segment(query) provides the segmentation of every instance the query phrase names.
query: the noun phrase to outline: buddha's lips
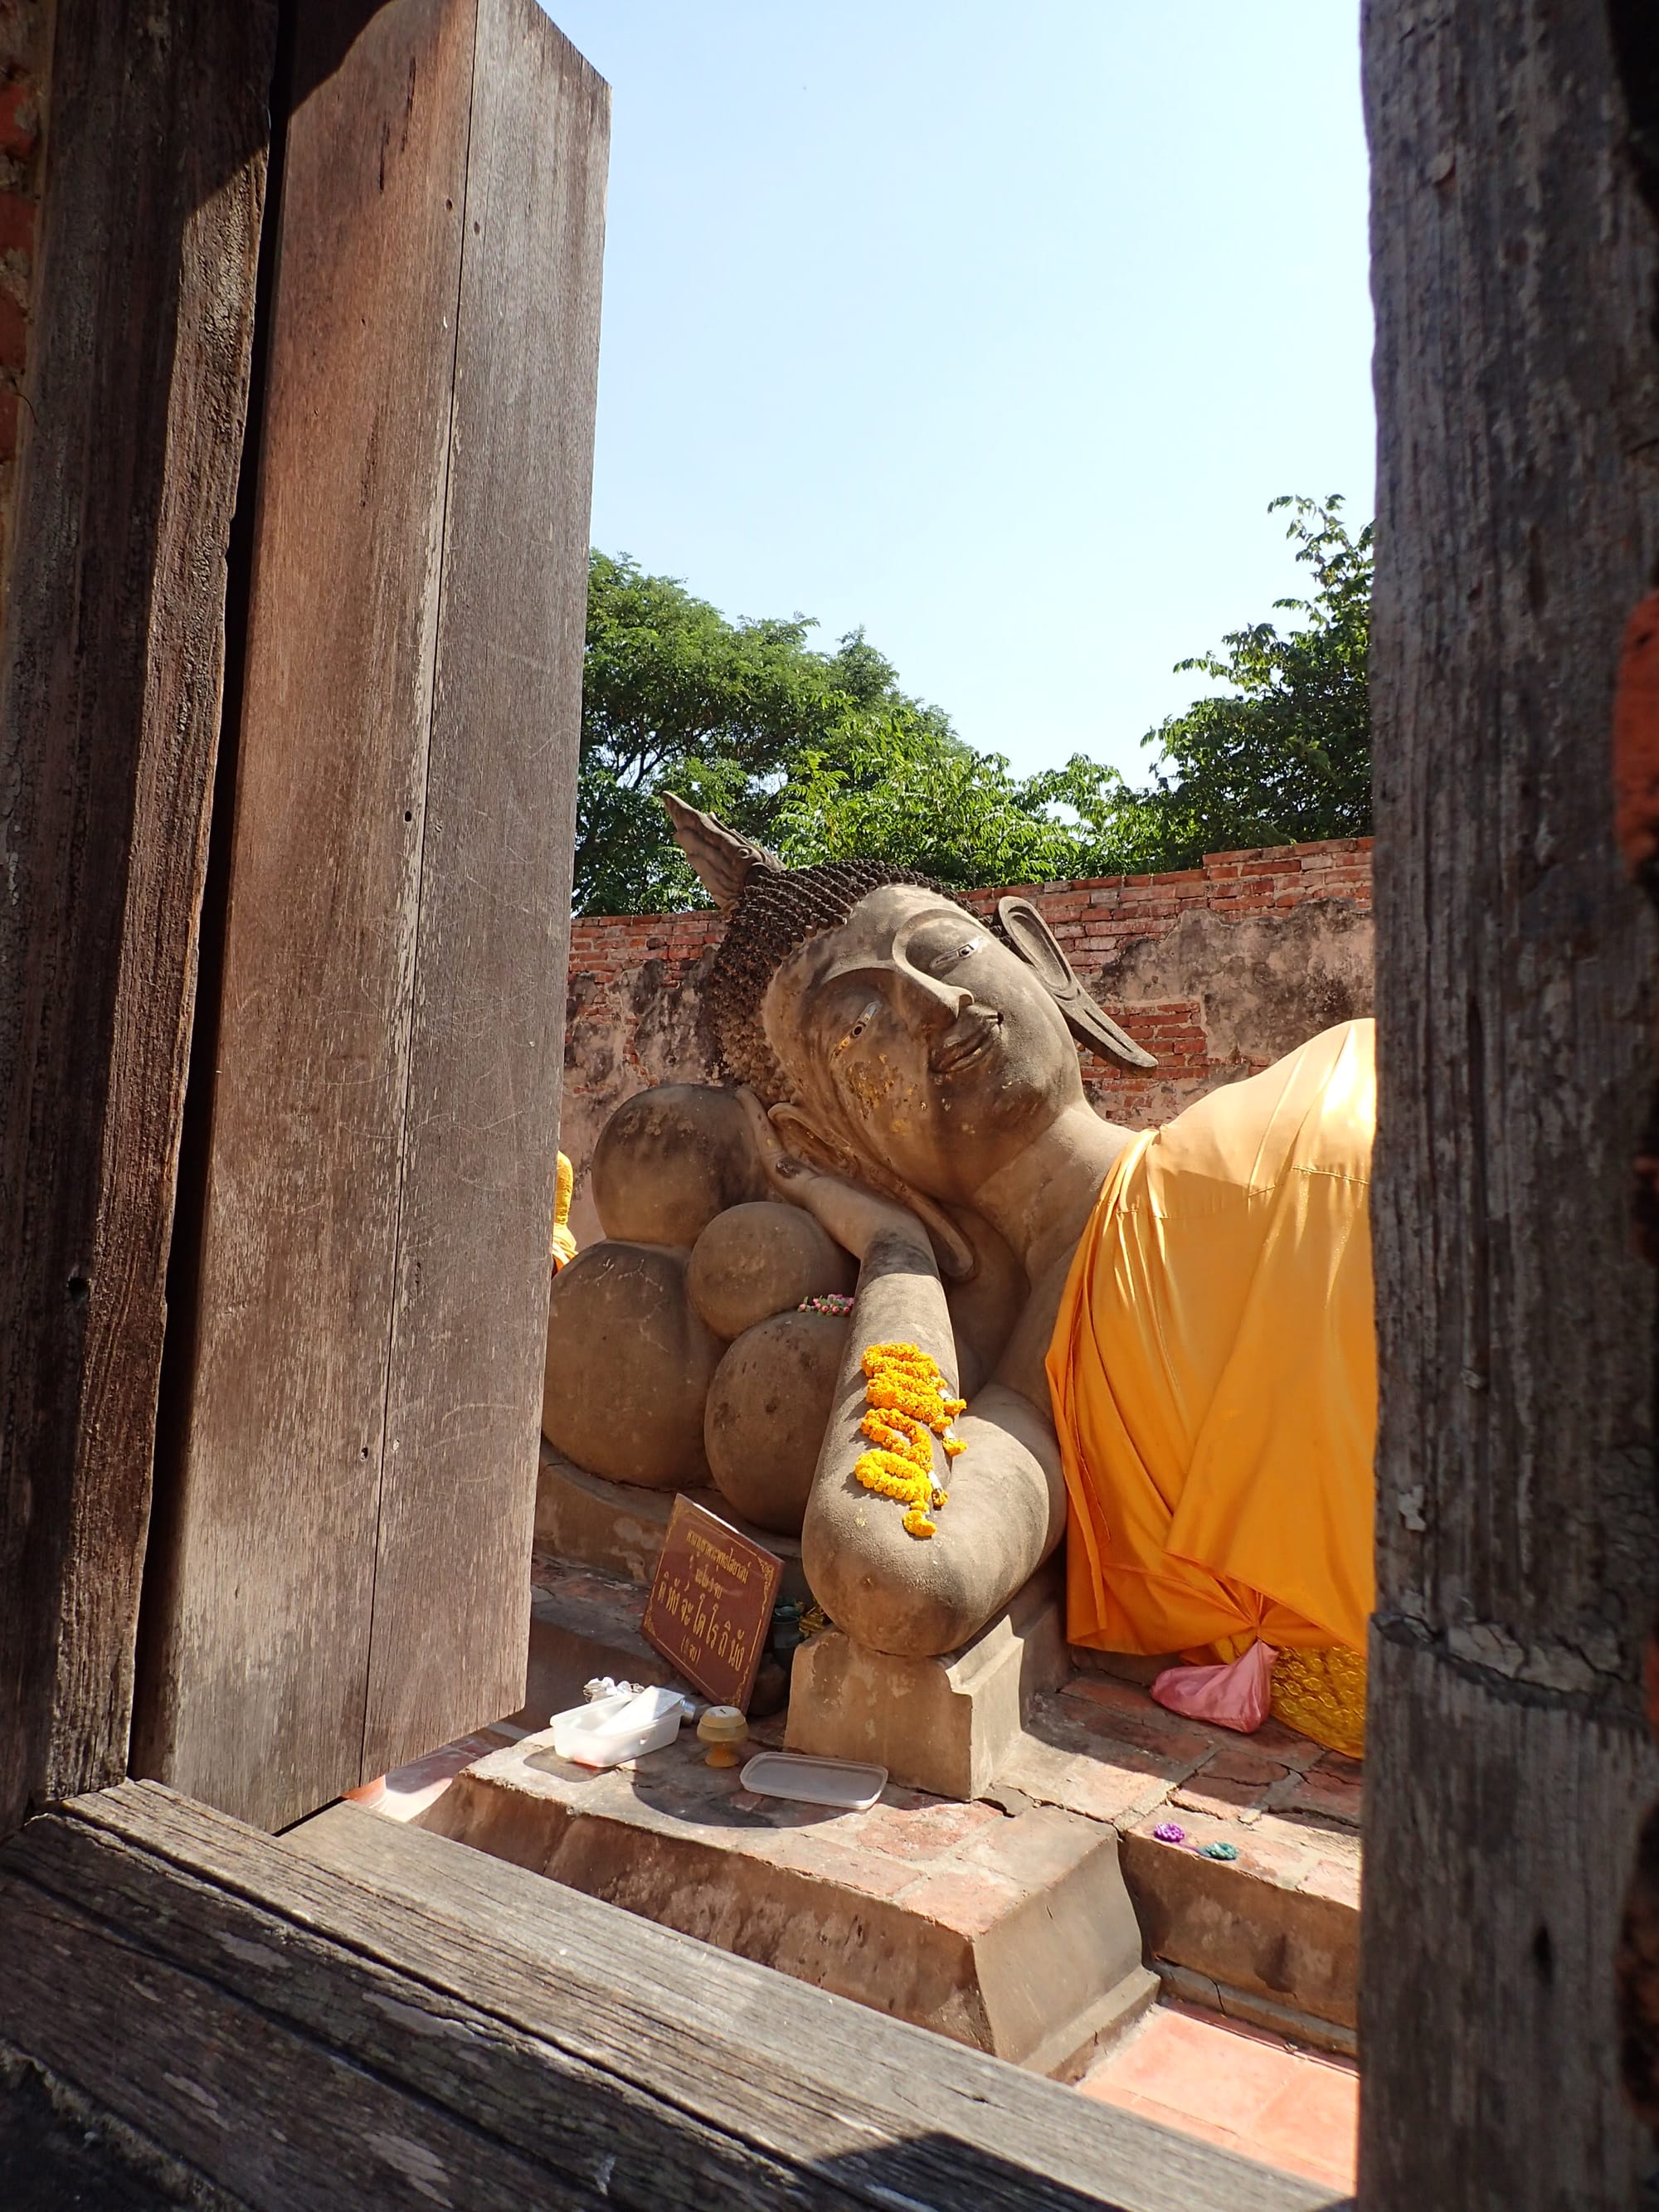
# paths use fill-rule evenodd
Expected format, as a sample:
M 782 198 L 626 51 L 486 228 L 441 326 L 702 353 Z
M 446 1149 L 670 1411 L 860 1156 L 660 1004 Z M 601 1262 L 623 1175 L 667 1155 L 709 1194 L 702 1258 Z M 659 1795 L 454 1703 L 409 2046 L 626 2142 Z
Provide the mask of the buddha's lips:
M 979 1059 L 998 1038 L 1002 1024 L 1001 1013 L 970 1012 L 963 1015 L 946 1031 L 930 1054 L 930 1066 L 936 1075 L 951 1075 Z

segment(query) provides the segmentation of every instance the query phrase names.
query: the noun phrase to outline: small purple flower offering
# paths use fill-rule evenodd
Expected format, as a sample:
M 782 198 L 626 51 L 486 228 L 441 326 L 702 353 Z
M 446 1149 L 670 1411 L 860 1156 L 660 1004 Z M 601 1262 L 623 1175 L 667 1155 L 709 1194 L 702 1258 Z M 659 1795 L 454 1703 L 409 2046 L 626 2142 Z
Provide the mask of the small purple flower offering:
M 1181 1844 L 1186 1841 L 1186 1832 L 1182 1827 L 1174 1822 L 1166 1822 L 1158 1824 L 1153 1830 L 1154 1839 L 1170 1844 Z

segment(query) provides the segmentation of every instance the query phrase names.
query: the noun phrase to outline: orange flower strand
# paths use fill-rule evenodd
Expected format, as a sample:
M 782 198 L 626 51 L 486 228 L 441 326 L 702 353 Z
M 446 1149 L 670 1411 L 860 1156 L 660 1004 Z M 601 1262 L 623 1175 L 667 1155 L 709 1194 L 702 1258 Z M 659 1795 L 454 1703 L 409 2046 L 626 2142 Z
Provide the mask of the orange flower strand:
M 891 1343 L 870 1346 L 862 1355 L 867 1410 L 861 1422 L 861 1432 L 873 1448 L 860 1454 L 854 1465 L 855 1478 L 868 1489 L 908 1506 L 902 1525 L 912 1537 L 925 1540 L 937 1532 L 927 1512 L 947 1503 L 948 1492 L 933 1479 L 932 1437 L 938 1437 L 949 1461 L 959 1455 L 965 1446 L 950 1431 L 951 1419 L 965 1409 L 965 1401 L 948 1397 L 937 1363 L 914 1345 Z

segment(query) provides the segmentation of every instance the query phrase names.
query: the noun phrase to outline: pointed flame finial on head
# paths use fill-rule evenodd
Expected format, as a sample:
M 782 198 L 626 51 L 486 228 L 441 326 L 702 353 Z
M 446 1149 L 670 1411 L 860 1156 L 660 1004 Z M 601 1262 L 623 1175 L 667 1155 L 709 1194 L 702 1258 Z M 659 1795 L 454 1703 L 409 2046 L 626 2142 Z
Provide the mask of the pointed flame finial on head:
M 783 864 L 773 854 L 725 826 L 713 816 L 695 808 L 671 792 L 659 793 L 672 827 L 674 836 L 702 884 L 722 913 L 732 913 L 750 875 L 758 868 L 772 873 L 784 873 Z

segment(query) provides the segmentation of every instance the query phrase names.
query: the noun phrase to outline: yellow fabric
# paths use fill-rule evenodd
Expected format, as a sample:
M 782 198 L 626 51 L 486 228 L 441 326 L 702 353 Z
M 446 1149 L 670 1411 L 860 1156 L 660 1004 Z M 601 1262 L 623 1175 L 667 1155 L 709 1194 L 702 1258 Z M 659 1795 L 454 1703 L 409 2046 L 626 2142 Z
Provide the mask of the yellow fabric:
M 574 1170 L 568 1158 L 561 1152 L 557 1154 L 556 1178 L 556 1206 L 551 1239 L 552 1264 L 556 1273 L 577 1255 L 578 1247 L 567 1223 L 574 1189 Z
M 1291 1650 L 1279 1652 L 1272 1677 L 1272 1711 L 1276 1719 L 1325 1745 L 1358 1759 L 1364 1756 L 1366 1680 L 1366 1661 L 1363 1656 L 1340 1645 L 1326 1650 Z
M 1373 1595 L 1372 1516 L 1376 1374 L 1368 1187 L 1375 1108 L 1373 1024 L 1359 1020 L 1328 1030 L 1262 1073 L 1208 1095 L 1163 1128 L 1137 1136 L 1109 1176 L 1070 1273 L 1047 1364 L 1069 1497 L 1067 1558 L 1069 1633 L 1073 1642 L 1105 1650 L 1232 1660 L 1260 1637 L 1279 1648 L 1344 1648 L 1361 1655 Z

